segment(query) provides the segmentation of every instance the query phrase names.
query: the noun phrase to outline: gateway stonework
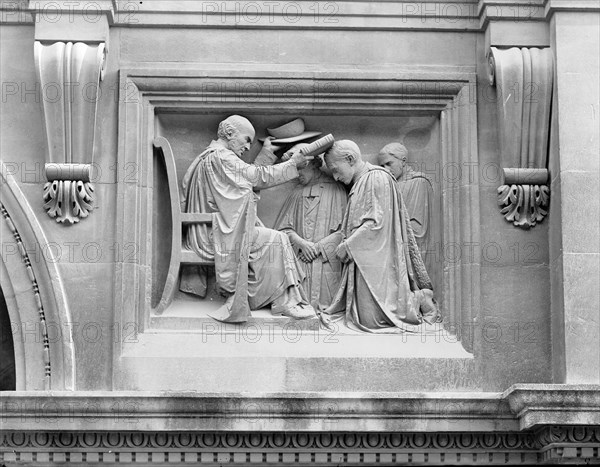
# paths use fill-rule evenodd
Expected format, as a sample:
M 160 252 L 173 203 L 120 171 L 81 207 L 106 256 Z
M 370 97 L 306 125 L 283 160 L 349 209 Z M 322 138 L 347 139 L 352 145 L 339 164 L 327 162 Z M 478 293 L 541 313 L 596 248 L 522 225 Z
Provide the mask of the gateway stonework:
M 600 271 L 599 58 L 600 6 L 592 0 L 252 2 L 1 0 L 0 9 L 2 107 L 0 113 L 0 290 L 0 465 L 230 465 L 400 465 L 600 463 Z M 202 176 L 218 180 L 229 164 L 248 170 L 218 188 L 227 204 L 243 184 L 245 214 L 221 217 L 214 196 L 198 178 L 191 183 L 207 200 L 202 210 L 186 205 L 194 160 L 208 147 L 219 164 Z M 406 292 L 424 295 L 429 287 L 412 278 L 414 261 L 423 265 L 441 318 L 428 319 L 424 307 L 400 327 L 383 317 L 401 301 L 387 302 L 408 275 Z M 403 231 L 395 237 L 403 256 L 381 252 L 384 240 L 362 241 L 358 257 L 344 211 L 349 204 L 360 228 L 377 229 L 380 215 Z M 188 232 L 202 232 L 210 239 L 224 238 L 229 227 L 243 221 L 239 241 L 211 247 L 226 254 L 203 257 L 205 249 L 190 247 Z M 348 312 L 325 315 L 340 283 L 347 285 L 362 327 L 353 326 Z M 311 142 L 332 134 L 334 148 L 310 161 L 301 153 Z M 251 121 L 252 132 L 218 131 L 220 121 L 239 114 Z M 361 206 L 352 187 L 369 171 L 379 181 Z M 374 288 L 380 308 L 378 333 L 362 325 Z M 253 281 L 267 281 L 273 296 L 248 301 Z M 279 263 L 271 250 L 250 237 L 257 230 L 278 241 Z M 279 295 L 288 286 L 304 298 L 280 303 Z M 231 286 L 222 258 L 233 258 L 236 279 Z M 275 183 L 259 183 L 250 176 L 279 176 Z M 225 303 L 234 319 L 215 319 Z M 393 216 L 380 206 L 398 197 Z M 358 158 L 339 150 L 356 142 Z M 382 183 L 389 187 L 385 200 L 379 193 Z

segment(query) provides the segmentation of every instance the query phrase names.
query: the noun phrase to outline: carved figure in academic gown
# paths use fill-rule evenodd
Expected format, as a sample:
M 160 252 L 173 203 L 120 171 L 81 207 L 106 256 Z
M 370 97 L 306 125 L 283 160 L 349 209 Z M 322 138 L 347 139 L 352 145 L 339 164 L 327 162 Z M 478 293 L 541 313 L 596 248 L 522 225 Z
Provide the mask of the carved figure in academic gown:
M 433 299 L 432 285 L 421 258 L 399 188 L 395 180 L 387 170 L 363 161 L 358 147 L 353 141 L 343 140 L 335 143 L 325 156 L 325 161 L 335 180 L 351 186 L 346 210 L 342 224 L 343 241 L 339 245 L 336 254 L 344 264 L 341 285 L 331 305 L 322 312 L 331 316 L 345 310 L 346 323 L 350 326 L 368 332 L 393 332 L 395 328 L 410 330 L 410 326 L 435 321 L 438 315 L 437 307 Z
M 273 313 L 298 318 L 314 317 L 314 311 L 309 304 L 301 285 L 304 275 L 287 237 L 284 233 L 264 227 L 255 214 L 260 189 L 272 187 L 296 178 L 299 174 L 297 168 L 306 166 L 309 162 L 301 153 L 296 154 L 287 162 L 270 166 L 247 164 L 240 158 L 250 147 L 255 135 L 254 129 L 248 120 L 239 116 L 230 116 L 219 124 L 218 139 L 212 142 L 204 152 L 197 157 L 188 169 L 182 183 L 186 212 L 212 213 L 212 225 L 195 224 L 188 227 L 183 244 L 207 261 L 214 261 L 217 287 L 227 298 L 225 305 L 212 315 L 216 319 L 227 322 L 245 322 L 250 315 L 250 311 L 270 305 Z M 180 287 L 183 291 L 201 294 L 205 291 L 205 281 L 199 268 L 184 268 Z M 267 161 L 275 160 L 268 141 L 258 158 Z
M 436 261 L 436 256 L 434 250 L 434 236 L 432 230 L 433 196 L 433 185 L 425 174 L 413 170 L 411 166 L 407 163 L 408 151 L 402 143 L 394 142 L 387 145 L 381 149 L 378 155 L 378 163 L 392 174 L 396 179 L 402 193 L 413 231 L 428 273 L 435 287 L 439 287 L 439 278 L 440 266 Z
M 337 291 L 341 280 L 342 264 L 335 254 L 337 247 L 342 239 L 340 230 L 347 202 L 347 194 L 345 188 L 320 169 L 323 160 L 317 156 L 307 167 L 299 170 L 299 184 L 286 200 L 275 223 L 274 228 L 286 232 L 296 253 L 303 262 L 306 278 L 304 284 L 311 303 L 314 307 L 328 305 Z M 284 159 L 291 153 L 307 145 L 301 142 L 284 155 Z

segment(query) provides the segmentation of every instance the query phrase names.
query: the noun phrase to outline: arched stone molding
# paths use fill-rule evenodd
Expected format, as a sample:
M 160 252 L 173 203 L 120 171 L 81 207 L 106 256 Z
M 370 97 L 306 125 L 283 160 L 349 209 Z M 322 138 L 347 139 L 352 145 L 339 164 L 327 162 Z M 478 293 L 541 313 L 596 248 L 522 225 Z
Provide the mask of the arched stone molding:
M 50 248 L 42 248 L 48 241 L 30 205 L 14 179 L 7 171 L 5 165 L 0 162 L 0 231 L 2 239 L 2 251 L 0 257 L 0 284 L 5 296 L 12 326 L 17 383 L 17 390 L 75 390 L 75 357 L 71 326 L 72 322 L 63 284 L 58 271 L 56 259 Z

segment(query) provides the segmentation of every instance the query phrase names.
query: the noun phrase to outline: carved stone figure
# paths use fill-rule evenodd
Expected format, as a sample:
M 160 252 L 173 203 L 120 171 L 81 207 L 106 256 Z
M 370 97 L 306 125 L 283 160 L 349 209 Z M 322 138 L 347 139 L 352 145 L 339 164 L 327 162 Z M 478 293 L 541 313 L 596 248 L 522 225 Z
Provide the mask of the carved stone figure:
M 421 258 L 400 191 L 395 180 L 388 171 L 363 161 L 358 146 L 351 140 L 338 140 L 325 156 L 327 167 L 332 171 L 334 179 L 352 186 L 341 229 L 344 239 L 337 248 L 336 254 L 344 264 L 341 284 L 331 305 L 322 312 L 330 315 L 344 310 L 347 325 L 369 332 L 390 332 L 391 328 L 410 329 L 405 325 L 414 325 L 437 320 L 438 312 L 433 298 L 432 285 Z
M 431 182 L 424 173 L 413 171 L 411 166 L 407 163 L 408 151 L 404 145 L 398 142 L 388 144 L 379 151 L 378 158 L 379 165 L 388 170 L 396 179 L 402 193 L 404 203 L 410 218 L 410 223 L 428 273 L 432 279 L 434 285 L 438 285 L 436 274 L 438 269 L 436 263 L 436 256 L 434 252 L 434 237 L 431 230 L 432 226 L 433 187 Z
M 342 239 L 340 230 L 347 201 L 346 189 L 321 170 L 322 161 L 321 157 L 315 157 L 307 167 L 299 170 L 299 185 L 287 198 L 275 223 L 274 228 L 286 232 L 294 249 L 302 262 L 306 274 L 305 289 L 313 306 L 324 306 L 330 304 L 334 295 L 338 290 L 341 277 L 342 264 L 335 254 L 336 249 Z M 284 159 L 288 158 L 296 151 L 309 145 L 301 142 L 284 154 Z
M 298 169 L 307 165 L 308 161 L 301 153 L 294 154 L 290 160 L 279 165 L 265 166 L 245 163 L 240 157 L 250 148 L 255 136 L 255 130 L 249 121 L 242 116 L 233 115 L 221 122 L 218 128 L 218 139 L 210 144 L 207 149 L 194 160 L 183 178 L 186 213 L 212 213 L 212 226 L 202 225 L 189 225 L 185 240 L 185 246 L 209 261 L 214 259 L 217 288 L 228 297 L 225 304 L 211 317 L 226 322 L 244 322 L 249 318 L 251 309 L 257 309 L 270 305 L 273 313 L 298 318 L 314 317 L 314 310 L 308 303 L 301 285 L 304 276 L 285 233 L 263 227 L 256 215 L 256 206 L 259 195 L 256 190 L 275 186 L 298 177 Z M 203 281 L 196 268 L 182 272 L 182 290 L 189 292 L 202 287 L 193 283 Z M 270 140 L 266 140 L 260 160 L 266 161 L 274 160 Z

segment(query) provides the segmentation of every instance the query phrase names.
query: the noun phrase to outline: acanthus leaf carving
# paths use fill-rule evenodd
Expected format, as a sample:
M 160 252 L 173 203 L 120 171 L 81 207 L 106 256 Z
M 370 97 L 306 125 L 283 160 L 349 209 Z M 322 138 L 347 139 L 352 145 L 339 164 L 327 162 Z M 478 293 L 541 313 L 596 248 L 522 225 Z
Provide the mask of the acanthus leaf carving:
M 509 185 L 503 185 L 498 188 L 498 203 L 501 207 L 501 212 L 507 221 L 518 227 L 528 229 L 534 226 L 543 220 L 547 214 L 548 209 L 550 191 L 548 185 L 526 185 L 513 184 Z
M 56 221 L 62 223 L 67 222 L 72 224 L 79 222 L 80 218 L 87 218 L 94 206 L 94 190 L 93 186 L 90 182 L 65 180 L 54 180 L 45 184 L 43 193 L 44 207 L 47 211 L 49 216 L 56 219 Z

